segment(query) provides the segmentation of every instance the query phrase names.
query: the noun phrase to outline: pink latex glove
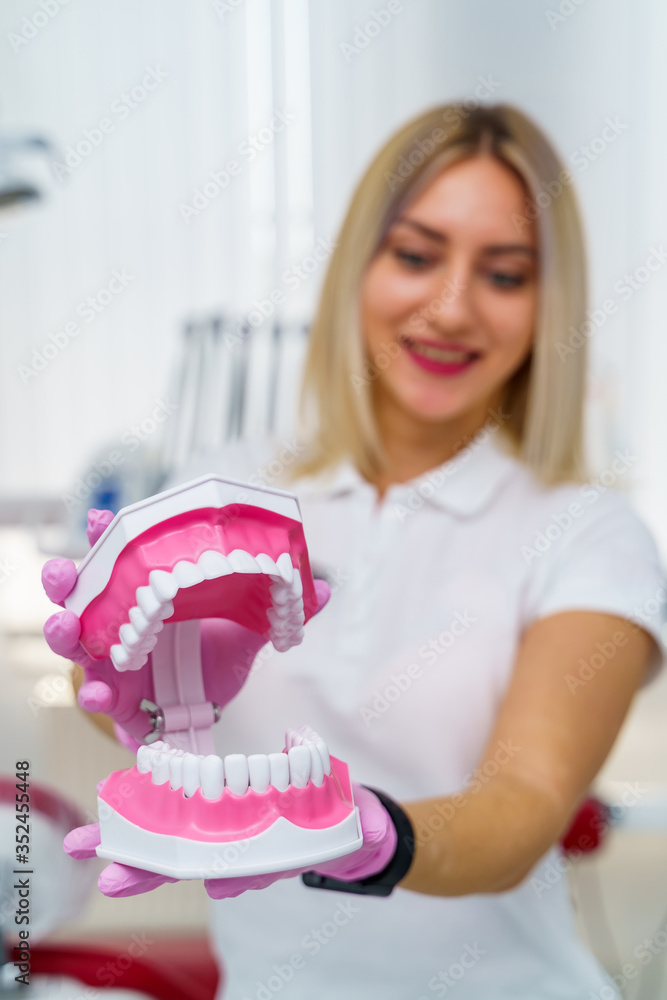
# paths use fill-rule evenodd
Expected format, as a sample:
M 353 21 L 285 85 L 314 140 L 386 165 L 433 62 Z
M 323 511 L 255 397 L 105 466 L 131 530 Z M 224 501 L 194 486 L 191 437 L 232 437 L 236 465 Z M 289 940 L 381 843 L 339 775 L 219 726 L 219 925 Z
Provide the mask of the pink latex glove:
M 45 623 L 44 634 L 51 650 L 84 667 L 84 682 L 78 692 L 79 705 L 86 711 L 107 713 L 114 721 L 117 738 L 130 749 L 136 750 L 149 730 L 149 719 L 139 706 L 144 697 L 154 701 L 154 695 L 150 654 L 146 664 L 140 670 L 118 673 L 109 658 L 96 660 L 87 653 L 79 642 L 80 621 L 72 611 L 55 612 Z M 268 642 L 264 637 L 232 621 L 221 619 L 203 619 L 201 627 L 201 654 L 206 697 L 223 708 L 240 690 L 258 652 Z M 75 564 L 69 559 L 51 559 L 45 565 L 42 572 L 42 581 L 48 597 L 61 606 L 76 582 L 77 573 Z M 88 540 L 94 544 L 114 517 L 112 512 L 91 509 L 88 514 Z M 330 595 L 329 585 L 324 580 L 315 580 L 315 587 L 318 603 L 315 614 L 327 603 Z
M 362 846 L 352 853 L 316 867 L 310 866 L 267 874 L 232 878 L 206 879 L 204 883 L 208 895 L 215 899 L 234 897 L 250 889 L 263 889 L 280 879 L 297 876 L 306 871 L 315 871 L 320 874 L 349 881 L 366 878 L 383 870 L 394 855 L 397 843 L 397 832 L 391 817 L 375 794 L 361 785 L 352 783 L 354 800 L 359 809 L 363 840 Z M 116 897 L 129 896 L 149 891 L 167 882 L 177 882 L 176 878 L 157 874 L 115 862 L 106 867 L 99 877 L 98 886 L 103 894 Z M 64 850 L 73 858 L 88 858 L 96 856 L 95 849 L 100 842 L 99 823 L 71 830 L 64 842 Z

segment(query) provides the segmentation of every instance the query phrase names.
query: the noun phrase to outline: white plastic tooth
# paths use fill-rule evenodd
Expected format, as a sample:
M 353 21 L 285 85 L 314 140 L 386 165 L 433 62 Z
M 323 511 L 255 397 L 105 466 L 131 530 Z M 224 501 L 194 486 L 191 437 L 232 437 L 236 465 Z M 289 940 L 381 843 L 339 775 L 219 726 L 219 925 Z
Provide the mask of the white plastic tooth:
M 160 618 L 164 602 L 160 601 L 150 586 L 144 586 L 137 588 L 136 593 L 137 604 L 148 621 L 154 621 Z
M 197 564 L 199 569 L 203 574 L 205 579 L 216 579 L 222 576 L 231 574 L 232 570 L 226 557 L 214 550 L 208 550 L 201 555 Z
M 270 638 L 275 649 L 279 652 L 286 652 L 294 645 L 290 639 L 282 636 L 275 636 L 271 635 Z
M 267 609 L 267 618 L 271 625 L 278 629 L 286 624 L 287 624 L 289 611 L 286 606 L 278 606 Z
M 289 749 L 288 755 L 290 778 L 290 782 L 294 787 L 303 788 L 307 786 L 311 770 L 311 755 L 308 747 L 303 745 L 296 745 Z
M 255 558 L 258 565 L 262 573 L 270 575 L 275 575 L 277 572 L 276 562 L 266 553 L 259 553 Z
M 283 606 L 289 603 L 291 599 L 291 593 L 289 587 L 287 587 L 282 579 L 273 584 L 270 589 L 272 599 L 274 606 Z
M 228 554 L 228 559 L 234 572 L 247 573 L 259 573 L 260 569 L 254 557 L 246 551 L 242 549 L 236 549 Z
M 188 561 L 183 560 L 178 562 L 173 568 L 172 573 L 176 580 L 179 588 L 185 588 L 193 586 L 203 582 L 204 576 L 198 566 Z
M 162 603 L 159 613 L 158 618 L 163 621 L 168 618 L 172 616 L 174 612 L 174 607 L 173 602 L 169 601 L 163 604 Z M 160 625 L 157 630 L 158 631 L 164 626 Z
M 133 654 L 146 654 L 152 651 L 157 641 L 157 635 L 147 635 L 141 639 L 133 650 Z
M 110 657 L 117 671 L 122 672 L 133 668 L 129 666 L 130 662 L 130 655 L 126 649 L 120 644 L 114 644 L 110 650 Z
M 294 574 L 294 568 L 292 562 L 291 555 L 286 552 L 280 555 L 276 561 L 276 565 L 282 577 L 286 583 L 291 584 Z
M 331 766 L 329 750 L 324 740 L 317 738 L 315 744 L 322 760 L 324 774 L 328 776 L 331 774 Z
M 173 574 L 167 571 L 155 569 L 149 573 L 149 584 L 161 604 L 172 600 L 178 591 L 178 584 Z
M 183 759 L 183 783 L 182 785 L 185 796 L 190 797 L 195 793 L 200 784 L 200 762 L 198 756 L 190 753 L 185 753 Z
M 331 771 L 330 755 L 326 743 L 311 727 L 304 725 L 297 730 L 303 737 L 303 741 L 312 748 L 315 748 L 321 761 L 324 775 L 330 775 Z
M 294 573 L 291 586 L 291 591 L 295 598 L 302 598 L 303 590 L 303 585 L 300 571 L 296 568 L 294 568 Z
M 124 648 L 128 650 L 130 653 L 136 650 L 139 646 L 141 642 L 141 638 L 134 627 L 131 623 L 124 623 L 119 630 L 119 637 Z
M 314 742 L 306 744 L 310 754 L 310 778 L 317 787 L 321 786 L 324 780 L 324 769 L 323 762 L 318 749 Z
M 208 799 L 217 799 L 222 795 L 224 788 L 224 768 L 222 759 L 218 756 L 213 754 L 205 757 L 200 765 L 201 787 L 203 796 Z
M 150 632 L 152 623 L 148 620 L 142 611 L 137 605 L 129 610 L 129 620 L 139 635 L 142 636 Z
M 292 728 L 288 728 L 285 733 L 285 745 L 288 750 L 294 746 L 300 745 L 303 741 L 303 736 L 301 732 Z
M 249 778 L 247 757 L 241 754 L 231 754 L 224 757 L 224 772 L 227 786 L 232 793 L 239 795 L 243 795 L 247 791 Z
M 261 793 L 266 792 L 270 784 L 270 769 L 269 760 L 266 755 L 258 754 L 248 756 L 249 785 L 255 791 Z
M 152 747 L 147 745 L 141 745 L 137 751 L 137 768 L 140 773 L 149 773 L 151 770 L 151 759 L 153 754 Z
M 184 758 L 182 753 L 175 752 L 169 754 L 169 763 L 170 787 L 174 790 L 181 788 L 183 785 L 183 766 Z
M 287 753 L 268 753 L 269 768 L 270 770 L 270 784 L 279 791 L 284 792 L 289 788 L 290 780 L 289 762 Z
M 169 768 L 170 756 L 167 752 L 159 751 L 153 754 L 152 763 L 152 780 L 154 784 L 164 784 L 169 780 L 170 776 L 170 766 Z
M 298 604 L 292 608 L 292 620 L 297 626 L 299 629 L 305 622 L 305 612 L 302 599 Z

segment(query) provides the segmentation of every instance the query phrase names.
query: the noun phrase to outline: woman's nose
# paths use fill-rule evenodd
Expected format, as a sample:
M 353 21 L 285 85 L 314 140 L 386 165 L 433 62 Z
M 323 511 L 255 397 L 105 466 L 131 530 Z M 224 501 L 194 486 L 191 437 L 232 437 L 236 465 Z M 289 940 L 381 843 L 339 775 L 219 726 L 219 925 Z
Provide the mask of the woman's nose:
M 471 289 L 471 279 L 466 267 L 450 268 L 445 275 L 440 274 L 434 282 L 421 306 L 415 312 L 412 325 L 414 332 L 425 331 L 430 328 L 451 334 L 454 331 L 462 330 L 470 324 L 472 318 Z

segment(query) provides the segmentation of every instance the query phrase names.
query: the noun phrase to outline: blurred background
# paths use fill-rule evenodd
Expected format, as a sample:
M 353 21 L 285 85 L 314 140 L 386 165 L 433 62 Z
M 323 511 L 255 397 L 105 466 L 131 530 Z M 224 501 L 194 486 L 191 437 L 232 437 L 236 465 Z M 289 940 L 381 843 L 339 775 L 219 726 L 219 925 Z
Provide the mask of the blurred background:
M 379 145 L 408 118 L 432 105 L 451 100 L 515 103 L 547 131 L 574 175 L 587 229 L 592 276 L 587 445 L 593 478 L 622 450 L 632 457 L 619 488 L 627 492 L 667 555 L 667 218 L 664 50 L 667 39 L 667 8 L 656 0 L 373 0 L 4 0 L 0 10 L 0 672 L 3 695 L 0 771 L 11 773 L 16 759 L 31 759 L 34 778 L 66 795 L 85 812 L 94 809 L 95 783 L 130 757 L 93 728 L 74 706 L 65 666 L 48 651 L 40 630 L 52 608 L 40 589 L 40 567 L 50 554 L 82 555 L 87 507 L 117 507 L 155 491 L 176 466 L 232 437 L 253 438 L 269 430 L 289 440 L 308 324 L 352 188 Z M 667 762 L 663 748 L 667 684 L 664 675 L 639 694 L 597 788 L 617 811 L 604 848 L 571 866 L 569 874 L 583 933 L 611 972 L 634 962 L 641 942 L 667 927 Z M 108 900 L 93 891 L 79 916 L 52 929 L 55 938 L 80 939 L 136 929 L 194 933 L 207 924 L 201 886 L 181 883 L 132 900 Z M 660 948 L 649 970 L 654 997 L 667 996 Z M 619 309 L 608 317 L 600 305 L 612 297 Z

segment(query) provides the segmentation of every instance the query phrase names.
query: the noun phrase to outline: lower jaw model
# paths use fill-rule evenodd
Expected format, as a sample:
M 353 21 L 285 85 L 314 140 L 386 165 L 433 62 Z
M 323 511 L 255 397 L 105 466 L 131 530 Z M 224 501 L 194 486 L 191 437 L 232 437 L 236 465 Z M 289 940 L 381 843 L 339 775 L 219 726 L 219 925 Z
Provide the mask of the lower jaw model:
M 330 755 L 326 743 L 309 726 L 287 730 L 283 750 L 266 755 L 214 754 L 212 729 L 220 709 L 205 697 L 201 660 L 200 623 L 202 618 L 225 617 L 257 632 L 282 652 L 301 642 L 304 625 L 316 610 L 316 597 L 297 500 L 284 491 L 255 488 L 209 475 L 121 510 L 79 566 L 76 584 L 64 605 L 80 617 L 82 646 L 95 658 L 110 657 L 119 674 L 143 669 L 151 653 L 152 697 L 142 699 L 148 730 L 133 767 L 112 773 L 99 787 L 100 857 L 181 879 L 234 877 L 307 867 L 347 854 L 362 845 L 361 831 L 346 764 Z

